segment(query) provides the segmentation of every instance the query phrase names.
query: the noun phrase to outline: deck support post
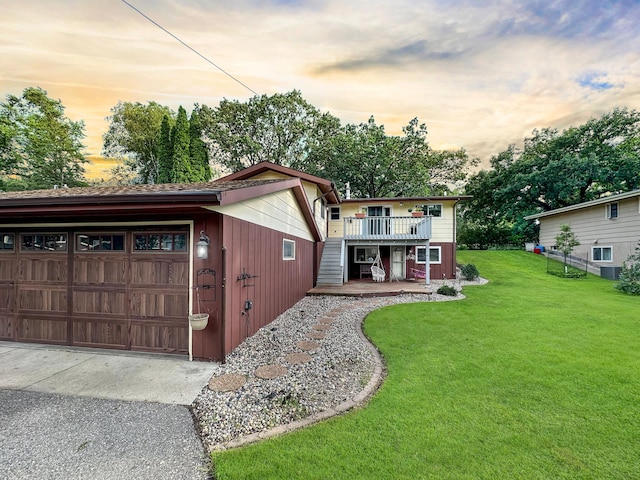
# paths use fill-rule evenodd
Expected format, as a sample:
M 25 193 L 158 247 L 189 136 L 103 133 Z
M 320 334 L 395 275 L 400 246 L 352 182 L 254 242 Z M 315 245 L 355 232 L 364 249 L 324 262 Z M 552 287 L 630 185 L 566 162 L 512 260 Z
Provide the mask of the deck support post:
M 428 239 L 427 240 L 426 244 L 425 267 L 425 285 L 430 285 L 430 243 Z

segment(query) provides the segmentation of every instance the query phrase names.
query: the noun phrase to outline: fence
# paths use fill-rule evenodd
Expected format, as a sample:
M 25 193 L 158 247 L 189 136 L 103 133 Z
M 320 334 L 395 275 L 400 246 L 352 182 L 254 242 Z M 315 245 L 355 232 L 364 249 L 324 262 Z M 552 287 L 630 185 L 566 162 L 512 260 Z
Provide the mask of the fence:
M 545 253 L 547 260 L 547 273 L 559 276 L 565 278 L 581 278 L 586 277 L 589 265 L 588 257 L 584 257 L 573 255 L 568 255 L 565 257 L 561 252 L 555 251 L 547 251 Z

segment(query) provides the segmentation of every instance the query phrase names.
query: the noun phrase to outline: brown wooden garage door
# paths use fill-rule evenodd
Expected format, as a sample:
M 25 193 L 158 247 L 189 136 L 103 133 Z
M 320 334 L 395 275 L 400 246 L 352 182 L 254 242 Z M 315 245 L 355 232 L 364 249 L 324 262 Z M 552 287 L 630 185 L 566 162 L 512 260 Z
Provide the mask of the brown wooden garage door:
M 177 353 L 186 353 L 188 349 L 188 230 L 176 228 L 169 230 L 90 231 L 86 230 L 19 232 L 13 233 L 14 249 L 6 248 L 0 252 L 0 336 L 5 339 L 82 346 Z

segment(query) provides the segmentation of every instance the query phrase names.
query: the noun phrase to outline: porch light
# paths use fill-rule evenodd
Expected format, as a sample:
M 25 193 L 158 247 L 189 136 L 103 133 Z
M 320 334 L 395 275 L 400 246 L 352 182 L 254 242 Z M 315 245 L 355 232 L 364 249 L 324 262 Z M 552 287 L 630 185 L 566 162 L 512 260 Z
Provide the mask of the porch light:
M 196 254 L 197 258 L 202 259 L 208 259 L 208 251 L 210 240 L 206 235 L 204 230 L 201 230 L 199 240 L 196 244 Z

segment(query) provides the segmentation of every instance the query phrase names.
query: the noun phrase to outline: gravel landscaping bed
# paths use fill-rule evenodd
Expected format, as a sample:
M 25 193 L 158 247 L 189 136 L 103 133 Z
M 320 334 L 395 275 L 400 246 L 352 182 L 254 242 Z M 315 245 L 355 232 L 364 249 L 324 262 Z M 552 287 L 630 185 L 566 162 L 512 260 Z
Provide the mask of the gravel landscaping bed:
M 434 294 L 428 295 L 403 295 L 390 297 L 364 298 L 325 296 L 310 296 L 303 299 L 240 345 L 229 355 L 192 405 L 192 410 L 205 446 L 212 450 L 226 448 L 257 440 L 259 435 L 272 429 L 334 409 L 360 394 L 370 381 L 380 359 L 374 347 L 366 340 L 361 331 L 362 321 L 368 313 L 380 307 L 397 303 L 452 300 L 464 298 L 460 293 L 456 298 Z M 459 289 L 460 283 L 454 285 Z

